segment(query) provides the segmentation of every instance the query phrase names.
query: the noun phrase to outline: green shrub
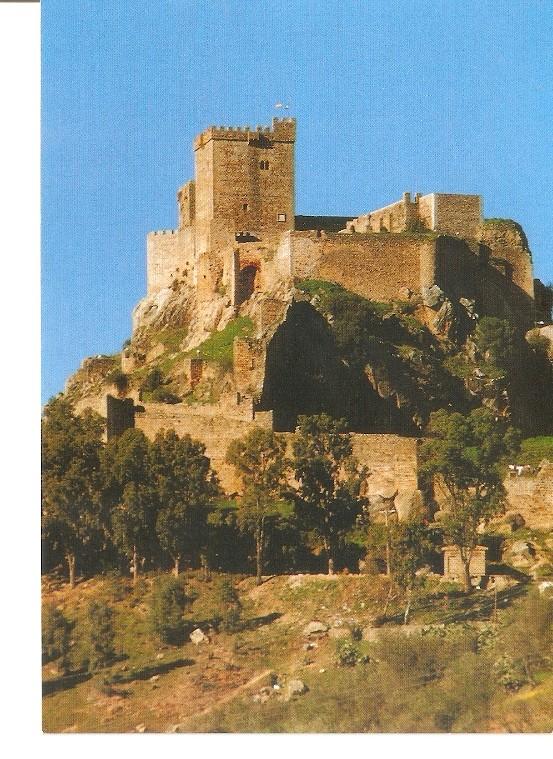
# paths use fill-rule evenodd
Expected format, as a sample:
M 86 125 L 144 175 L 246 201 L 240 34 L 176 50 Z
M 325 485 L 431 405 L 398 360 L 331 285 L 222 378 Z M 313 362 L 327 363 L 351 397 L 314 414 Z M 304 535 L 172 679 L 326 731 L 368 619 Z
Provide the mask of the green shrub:
M 63 613 L 54 606 L 51 605 L 44 608 L 42 614 L 42 661 L 45 663 L 59 659 L 58 668 L 65 672 L 69 669 L 68 655 L 70 647 L 70 636 L 73 629 L 74 625 Z
M 518 463 L 536 466 L 540 464 L 542 460 L 547 459 L 553 462 L 553 436 L 536 436 L 538 437 L 527 438 L 521 441 L 521 453 L 518 459 Z
M 243 628 L 241 603 L 236 589 L 231 580 L 226 578 L 221 581 L 218 594 L 220 606 L 219 622 L 220 628 L 226 632 L 238 632 Z
M 115 658 L 115 650 L 114 646 L 115 636 L 115 631 L 113 621 L 113 610 L 109 605 L 101 601 L 91 601 L 87 609 L 88 635 L 87 634 L 90 656 L 90 665 L 92 669 L 99 669 L 109 664 Z
M 349 667 L 353 667 L 363 660 L 363 658 L 359 649 L 353 642 L 347 639 L 340 639 L 336 645 L 336 661 L 339 666 Z
M 185 593 L 182 581 L 174 577 L 163 577 L 156 581 L 153 592 L 150 610 L 150 620 L 152 629 L 162 642 L 174 645 L 182 644 L 185 638 L 186 626 L 183 616 L 184 610 L 189 601 Z
M 107 378 L 108 382 L 115 386 L 119 393 L 124 393 L 128 390 L 129 384 L 129 380 L 128 376 L 119 369 L 114 369 L 108 374 Z
M 527 682 L 527 678 L 522 667 L 520 662 L 516 660 L 508 654 L 504 654 L 494 662 L 493 670 L 498 683 L 508 691 L 515 691 L 521 688 Z
M 422 685 L 440 677 L 456 646 L 445 639 L 432 636 L 424 637 L 417 635 L 408 636 L 400 633 L 390 633 L 382 635 L 374 647 L 375 657 L 383 666 L 391 680 L 396 680 L 402 687 L 406 684 L 413 685 Z
M 478 323 L 475 334 L 475 342 L 478 350 L 485 360 L 490 363 L 499 370 L 504 370 L 511 366 L 514 349 L 515 334 L 514 329 L 509 321 L 500 319 L 495 317 L 483 317 Z
M 547 356 L 551 347 L 551 341 L 546 336 L 541 334 L 538 330 L 531 332 L 526 338 L 528 343 L 532 349 L 536 352 L 545 356 Z
M 152 392 L 161 387 L 164 381 L 163 374 L 158 368 L 153 368 L 148 374 L 141 385 L 140 390 L 147 392 Z
M 171 404 L 181 403 L 181 398 L 175 394 L 163 387 L 158 387 L 150 393 L 150 400 L 157 402 Z

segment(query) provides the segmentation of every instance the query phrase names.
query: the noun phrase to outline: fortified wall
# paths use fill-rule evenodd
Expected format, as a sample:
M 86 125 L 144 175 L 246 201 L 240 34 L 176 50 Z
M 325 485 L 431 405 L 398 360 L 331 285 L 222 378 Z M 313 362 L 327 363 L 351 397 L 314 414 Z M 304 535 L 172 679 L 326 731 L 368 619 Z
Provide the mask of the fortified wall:
M 302 232 L 291 232 L 283 236 L 276 254 L 276 266 L 281 275 L 299 279 L 309 278 L 333 281 L 362 296 L 373 300 L 384 301 L 401 298 L 402 291 L 420 292 L 423 287 L 432 285 L 434 278 L 434 264 L 436 257 L 436 240 L 433 236 L 409 233 L 398 235 L 371 233 L 329 233 L 322 231 L 306 231 Z
M 426 195 L 416 194 L 413 201 L 409 192 L 404 192 L 401 200 L 385 207 L 360 216 L 348 222 L 346 229 L 352 232 L 389 232 L 394 233 L 424 231 L 433 231 L 447 235 L 460 236 L 466 238 L 475 238 L 479 236 L 482 219 L 480 197 L 476 195 L 469 195 L 434 193 Z
M 250 418 L 231 418 L 220 408 L 210 415 L 160 404 L 146 404 L 144 413 L 137 414 L 135 424 L 152 440 L 161 429 L 173 429 L 180 435 L 188 434 L 206 445 L 206 451 L 226 493 L 231 494 L 240 491 L 240 483 L 236 476 L 234 468 L 225 463 L 226 452 L 232 440 L 241 437 L 256 427 L 272 428 L 272 416 L 269 412 L 252 413 Z M 354 454 L 362 465 L 367 467 L 370 474 L 367 481 L 366 495 L 370 498 L 392 494 L 397 490 L 396 507 L 401 517 L 405 517 L 418 491 L 417 459 L 419 441 L 415 438 L 402 437 L 397 435 L 367 435 L 354 433 L 352 437 Z M 293 435 L 289 433 L 276 433 L 286 439 L 291 447 Z
M 194 140 L 195 177 L 177 191 L 178 228 L 149 233 L 147 240 L 148 296 L 153 297 L 168 287 L 190 286 L 200 303 L 225 292 L 236 309 L 256 292 L 271 292 L 280 282 L 309 277 L 333 281 L 372 300 L 404 300 L 437 283 L 449 298 L 474 300 L 477 314 L 509 317 L 523 329 L 533 326 L 537 313 L 534 298 L 534 283 L 530 251 L 522 229 L 514 221 L 482 219 L 482 199 L 477 195 L 438 193 L 403 193 L 401 199 L 387 206 L 355 217 L 295 216 L 294 189 L 294 148 L 297 123 L 289 119 L 273 119 L 271 127 L 209 127 Z

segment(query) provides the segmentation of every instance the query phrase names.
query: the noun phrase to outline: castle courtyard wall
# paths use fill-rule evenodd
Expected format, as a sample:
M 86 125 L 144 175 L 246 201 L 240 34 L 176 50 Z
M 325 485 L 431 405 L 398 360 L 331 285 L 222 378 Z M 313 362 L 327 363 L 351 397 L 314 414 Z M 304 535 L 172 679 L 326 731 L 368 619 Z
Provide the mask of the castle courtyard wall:
M 418 234 L 405 234 L 397 235 L 384 233 L 350 234 L 330 234 L 311 232 L 292 232 L 287 243 L 282 244 L 280 251 L 280 264 L 283 269 L 286 265 L 286 252 L 289 256 L 289 266 L 294 277 L 322 279 L 335 282 L 368 299 L 384 301 L 400 298 L 405 287 L 417 293 L 425 286 L 432 283 L 433 265 L 435 254 L 435 237 Z

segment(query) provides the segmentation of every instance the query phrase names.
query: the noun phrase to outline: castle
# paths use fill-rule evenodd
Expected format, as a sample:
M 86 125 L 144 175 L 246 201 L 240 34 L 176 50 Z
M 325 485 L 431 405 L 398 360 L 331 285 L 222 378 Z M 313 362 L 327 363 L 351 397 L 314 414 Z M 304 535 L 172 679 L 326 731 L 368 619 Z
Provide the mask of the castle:
M 479 195 L 404 193 L 399 201 L 356 217 L 295 215 L 294 176 L 295 119 L 273 119 L 272 127 L 210 127 L 194 140 L 195 178 L 177 190 L 178 228 L 147 234 L 147 294 L 133 312 L 133 341 L 122 353 L 121 368 L 126 373 L 147 372 L 163 354 L 172 365 L 170 378 L 188 400 L 175 405 L 139 398 L 137 384 L 131 388 L 140 404 L 111 398 L 91 380 L 97 371 L 104 378 L 109 369 L 100 358 L 86 360 L 77 376 L 90 388 L 81 393 L 78 408 L 94 407 L 107 417 L 111 435 L 134 425 L 151 437 L 165 427 L 202 441 L 227 493 L 237 488 L 234 470 L 224 460 L 229 443 L 258 425 L 286 435 L 294 431 L 298 414 L 325 412 L 352 419 L 353 449 L 359 461 L 369 467 L 368 495 L 378 497 L 397 491 L 396 507 L 404 515 L 419 494 L 418 459 L 421 425 L 412 415 L 409 396 L 378 363 L 355 373 L 337 353 L 325 319 L 301 290 L 301 280 L 332 282 L 367 299 L 407 307 L 436 334 L 456 316 L 474 320 L 476 314 L 508 318 L 523 332 L 551 312 L 550 291 L 533 278 L 531 254 L 522 227 L 510 220 L 484 219 Z M 254 325 L 253 333 L 234 337 L 231 366 L 201 358 L 197 349 L 206 338 L 224 329 L 237 315 L 249 317 Z M 179 325 L 185 332 L 169 356 L 159 333 Z M 203 382 L 218 390 L 217 397 L 197 402 L 193 399 Z
M 480 196 L 474 195 L 405 193 L 399 201 L 356 218 L 295 216 L 294 194 L 294 152 L 296 124 L 293 118 L 273 119 L 272 127 L 210 127 L 194 140 L 195 177 L 177 191 L 179 228 L 152 232 L 147 237 L 147 288 L 149 296 L 170 286 L 176 280 L 192 287 L 201 302 L 224 290 L 236 308 L 257 291 L 269 291 L 279 280 L 309 278 L 331 280 L 369 299 L 378 301 L 405 300 L 437 284 L 453 301 L 463 297 L 474 302 L 477 313 L 507 317 L 524 328 L 532 326 L 537 316 L 531 256 L 524 233 L 518 224 L 508 220 L 483 220 Z

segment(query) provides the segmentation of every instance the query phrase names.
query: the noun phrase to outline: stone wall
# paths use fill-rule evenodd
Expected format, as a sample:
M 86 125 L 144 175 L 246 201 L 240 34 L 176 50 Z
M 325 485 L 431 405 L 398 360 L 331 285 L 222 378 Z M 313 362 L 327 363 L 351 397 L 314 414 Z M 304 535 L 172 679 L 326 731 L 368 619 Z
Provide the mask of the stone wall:
M 431 195 L 434 205 L 434 225 L 429 228 L 444 234 L 458 236 L 465 238 L 477 238 L 480 232 L 481 220 L 481 201 L 478 195 L 468 195 L 435 193 Z
M 194 180 L 190 180 L 177 191 L 177 198 L 179 221 L 179 229 L 190 226 L 194 223 L 195 217 L 195 184 Z
M 231 418 L 224 414 L 210 416 L 197 414 L 193 410 L 160 404 L 149 403 L 145 405 L 146 413 L 136 414 L 136 427 L 143 430 L 148 437 L 153 438 L 162 429 L 174 429 L 179 435 L 188 434 L 202 442 L 206 447 L 206 452 L 219 476 L 226 491 L 230 493 L 240 489 L 233 469 L 224 463 L 226 452 L 231 441 L 246 434 L 255 427 L 264 426 L 270 428 L 271 416 L 265 413 L 256 414 L 253 420 L 243 420 Z M 353 434 L 353 452 L 360 462 L 370 469 L 367 493 L 369 497 L 385 494 L 399 490 L 396 503 L 401 518 L 405 517 L 418 488 L 417 471 L 417 439 L 391 435 L 371 435 Z M 292 433 L 279 433 L 291 444 L 293 437 Z
M 232 440 L 243 436 L 255 427 L 272 428 L 272 414 L 268 412 L 254 412 L 251 400 L 246 398 L 235 406 L 228 400 L 219 404 L 190 407 L 183 404 L 173 405 L 158 403 L 142 403 L 144 411 L 135 413 L 135 427 L 153 439 L 159 431 L 173 429 L 180 435 L 187 434 L 206 445 L 206 453 L 219 476 L 223 487 L 227 493 L 235 492 L 240 488 L 233 469 L 224 463 L 227 449 Z M 372 435 L 353 433 L 352 437 L 354 454 L 362 465 L 366 466 L 371 474 L 367 481 L 367 497 L 385 496 L 398 490 L 398 495 L 395 502 L 401 518 L 407 516 L 411 504 L 418 491 L 417 458 L 419 439 L 394 435 L 376 434 Z M 91 408 L 106 417 L 106 395 L 83 399 L 77 406 L 77 412 L 81 413 L 86 408 Z M 290 449 L 293 438 L 293 433 L 277 433 L 285 438 Z
M 446 546 L 442 549 L 444 554 L 444 577 L 461 582 L 464 576 L 464 567 L 459 548 L 455 546 Z M 482 546 L 475 546 L 470 562 L 469 569 L 471 578 L 480 578 L 486 575 L 486 547 Z
M 531 255 L 525 235 L 519 225 L 509 220 L 487 220 L 482 226 L 481 236 L 483 244 L 487 247 L 490 260 L 504 276 L 530 298 L 534 299 L 534 284 Z
M 414 230 L 419 227 L 449 235 L 473 238 L 478 237 L 481 221 L 481 205 L 480 196 L 437 193 L 421 196 L 418 192 L 412 201 L 409 192 L 405 192 L 401 200 L 358 217 L 347 224 L 347 229 L 359 232 L 390 232 L 395 233 Z
M 152 232 L 147 235 L 147 292 L 150 294 L 170 286 L 175 277 L 193 282 L 195 263 L 193 230 L 189 228 L 179 230 L 164 230 Z
M 270 415 L 265 414 L 252 420 L 232 418 L 225 414 L 198 414 L 195 410 L 180 406 L 170 406 L 163 404 L 145 403 L 145 412 L 136 415 L 135 422 L 136 428 L 140 429 L 152 440 L 160 430 L 174 429 L 179 435 L 189 434 L 193 438 L 202 442 L 206 447 L 206 455 L 210 458 L 212 466 L 219 476 L 226 493 L 236 492 L 240 486 L 233 468 L 224 462 L 229 443 L 234 439 L 242 437 L 255 427 L 270 425 Z
M 543 462 L 534 475 L 509 476 L 505 482 L 507 496 L 508 510 L 515 513 L 520 513 L 525 520 L 526 526 L 532 529 L 549 530 L 553 529 L 553 462 Z
M 233 345 L 233 371 L 234 381 L 237 389 L 240 393 L 249 394 L 258 394 L 263 386 L 263 382 L 265 371 L 265 343 L 261 340 L 249 337 L 235 338 Z
M 419 487 L 418 478 L 418 452 L 419 440 L 411 437 L 402 437 L 397 435 L 375 434 L 353 434 L 353 452 L 361 464 L 366 465 L 371 473 L 367 483 L 367 494 L 369 498 L 376 496 L 387 496 L 399 490 L 395 502 L 400 518 L 406 518 Z
M 120 398 L 114 397 L 108 394 L 106 400 L 106 405 L 107 421 L 106 428 L 108 441 L 119 436 L 128 429 L 134 428 L 135 424 L 135 411 L 134 400 L 131 398 Z
M 418 218 L 418 211 L 416 203 L 412 203 L 410 197 L 410 193 L 404 193 L 401 200 L 379 209 L 372 211 L 353 220 L 347 224 L 346 228 L 351 231 L 360 232 L 403 232 L 412 229 Z
M 384 301 L 401 298 L 400 292 L 405 288 L 418 292 L 428 284 L 426 277 L 432 274 L 432 264 L 427 274 L 427 267 L 421 267 L 421 261 L 434 261 L 435 238 L 419 234 L 334 234 L 310 232 L 292 232 L 289 241 L 289 258 L 293 276 L 300 278 L 312 278 L 333 281 L 362 296 L 373 300 Z M 286 262 L 285 256 L 286 250 L 283 243 L 279 252 L 282 269 Z

